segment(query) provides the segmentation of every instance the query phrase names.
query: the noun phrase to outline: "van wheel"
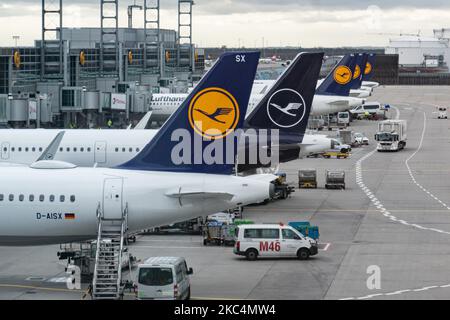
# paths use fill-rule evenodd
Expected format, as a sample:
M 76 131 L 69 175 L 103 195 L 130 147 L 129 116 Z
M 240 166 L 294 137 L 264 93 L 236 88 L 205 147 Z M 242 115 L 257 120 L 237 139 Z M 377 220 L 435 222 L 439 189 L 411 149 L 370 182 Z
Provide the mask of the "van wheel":
M 305 260 L 309 259 L 310 254 L 309 250 L 305 248 L 301 248 L 297 253 L 297 256 L 299 260 Z
M 246 256 L 247 260 L 251 261 L 255 261 L 257 259 L 258 255 L 257 251 L 254 249 L 250 249 L 246 251 Z

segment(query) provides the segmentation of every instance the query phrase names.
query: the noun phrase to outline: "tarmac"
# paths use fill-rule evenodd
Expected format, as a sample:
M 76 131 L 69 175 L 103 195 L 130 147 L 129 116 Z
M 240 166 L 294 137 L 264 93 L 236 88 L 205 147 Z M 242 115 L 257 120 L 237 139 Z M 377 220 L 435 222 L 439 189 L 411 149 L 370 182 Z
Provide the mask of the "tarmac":
M 136 243 L 128 248 L 140 261 L 152 256 L 183 256 L 194 270 L 191 282 L 193 299 L 314 299 L 363 299 L 450 299 L 450 293 L 450 168 L 448 160 L 450 156 L 450 121 L 437 119 L 436 105 L 447 106 L 450 96 L 449 87 L 378 87 L 370 100 L 390 104 L 389 117 L 408 120 L 408 142 L 405 150 L 395 153 L 377 153 L 373 139 L 377 125 L 377 121 L 355 121 L 350 125 L 353 131 L 366 133 L 371 145 L 353 149 L 351 157 L 347 159 L 302 159 L 281 165 L 281 171 L 288 173 L 288 181 L 297 185 L 297 174 L 299 169 L 316 168 L 319 176 L 319 189 L 298 189 L 289 199 L 274 202 L 267 205 L 245 208 L 244 218 L 259 222 L 283 222 L 308 220 L 320 227 L 320 253 L 306 262 L 293 259 L 261 259 L 252 263 L 234 255 L 230 247 L 203 246 L 201 236 L 181 235 L 139 236 Z M 81 299 L 88 284 L 83 284 L 82 290 L 68 290 L 66 284 L 65 264 L 56 257 L 59 246 L 14 248 L 0 247 L 0 299 Z M 346 191 L 324 189 L 326 169 L 346 170 Z M 135 279 L 133 271 L 124 275 L 125 279 Z M 378 278 L 375 282 L 373 269 Z M 131 294 L 125 298 L 133 299 Z

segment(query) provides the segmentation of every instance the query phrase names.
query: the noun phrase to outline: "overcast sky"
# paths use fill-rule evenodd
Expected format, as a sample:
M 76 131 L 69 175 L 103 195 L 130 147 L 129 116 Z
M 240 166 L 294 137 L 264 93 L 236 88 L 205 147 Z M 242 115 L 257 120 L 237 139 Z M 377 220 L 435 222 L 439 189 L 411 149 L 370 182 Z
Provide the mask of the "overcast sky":
M 377 1 L 355 0 L 195 0 L 193 28 L 193 39 L 197 45 L 205 47 L 226 45 L 230 47 L 240 45 L 248 47 L 262 46 L 264 36 L 266 46 L 302 46 L 306 47 L 331 46 L 384 46 L 388 44 L 388 38 L 401 33 L 416 34 L 420 31 L 423 36 L 431 36 L 434 28 L 450 27 L 450 1 L 438 0 L 383 0 Z M 21 36 L 19 43 L 23 45 L 31 45 L 35 39 L 40 38 L 41 22 L 41 0 L 0 0 L 0 46 L 8 46 L 13 44 L 12 35 Z M 100 0 L 64 0 L 64 27 L 94 27 L 100 25 Z M 177 28 L 177 0 L 161 0 L 161 26 L 165 28 Z M 135 0 L 120 0 L 120 26 L 127 26 L 126 7 Z M 143 27 L 143 13 L 135 11 L 135 26 Z M 58 4 L 58 0 L 47 0 L 48 4 L 53 1 Z M 136 4 L 141 4 L 144 0 L 136 0 Z

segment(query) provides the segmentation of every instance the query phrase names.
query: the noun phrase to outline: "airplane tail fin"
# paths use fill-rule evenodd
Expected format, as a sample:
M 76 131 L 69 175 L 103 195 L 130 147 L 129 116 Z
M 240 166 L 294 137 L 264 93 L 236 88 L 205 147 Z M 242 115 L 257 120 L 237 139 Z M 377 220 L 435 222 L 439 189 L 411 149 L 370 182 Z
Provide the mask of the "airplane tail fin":
M 120 169 L 139 170 L 221 174 L 231 174 L 233 169 L 237 151 L 237 142 L 234 148 L 229 148 L 229 143 L 224 141 L 228 135 L 233 139 L 238 140 L 232 133 L 243 125 L 260 55 L 259 52 L 230 52 L 222 55 L 217 62 L 205 75 L 200 82 L 178 109 L 169 119 L 148 144 L 135 158 L 118 167 Z M 212 157 L 205 157 L 206 153 Z
M 316 90 L 316 94 L 323 95 L 349 96 L 351 85 L 356 64 L 356 60 L 354 54 L 350 55 L 345 55 L 343 58 L 335 67 Z
M 366 66 L 364 72 L 363 79 L 361 80 L 366 81 L 370 81 L 372 78 L 374 74 L 374 67 L 376 60 L 376 54 L 368 54 Z
M 362 85 L 363 78 L 368 59 L 368 54 L 364 53 L 360 54 L 356 54 L 356 61 L 355 70 L 353 75 L 353 79 L 351 83 L 351 89 L 360 89 Z
M 299 53 L 272 87 L 266 94 L 246 119 L 245 128 L 264 129 L 278 129 L 279 133 L 280 143 L 301 143 L 306 129 L 318 79 L 323 60 L 323 53 Z

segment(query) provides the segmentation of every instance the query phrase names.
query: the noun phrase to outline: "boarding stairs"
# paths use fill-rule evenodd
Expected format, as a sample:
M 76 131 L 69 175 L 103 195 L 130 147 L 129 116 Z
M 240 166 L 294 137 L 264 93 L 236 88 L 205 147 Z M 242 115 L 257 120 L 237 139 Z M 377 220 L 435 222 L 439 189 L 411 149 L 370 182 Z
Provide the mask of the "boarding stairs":
M 92 300 L 117 300 L 123 298 L 123 291 L 124 287 L 122 283 L 122 259 L 124 252 L 124 244 L 127 234 L 128 205 L 124 208 L 121 219 L 109 219 L 105 218 L 100 205 L 97 211 L 98 223 L 98 236 L 96 246 L 95 266 L 92 287 Z

